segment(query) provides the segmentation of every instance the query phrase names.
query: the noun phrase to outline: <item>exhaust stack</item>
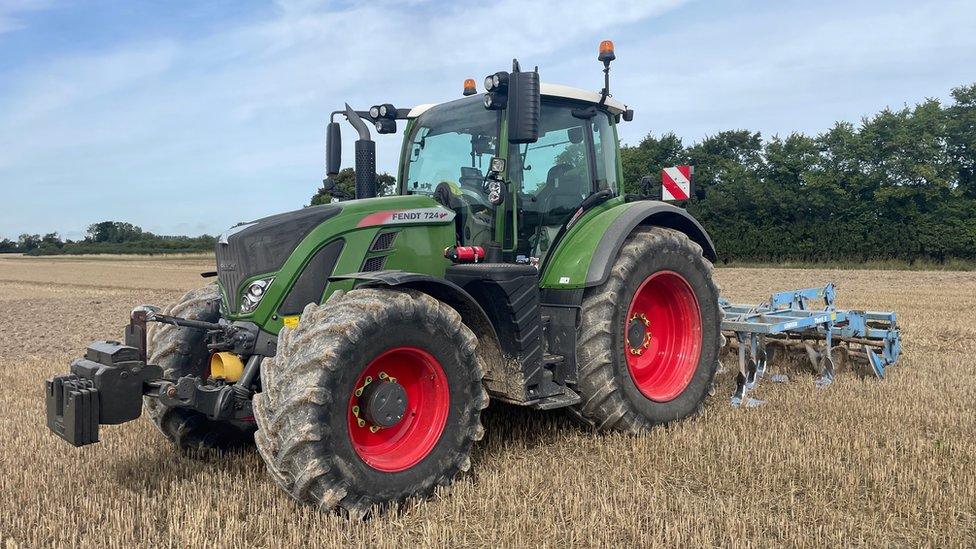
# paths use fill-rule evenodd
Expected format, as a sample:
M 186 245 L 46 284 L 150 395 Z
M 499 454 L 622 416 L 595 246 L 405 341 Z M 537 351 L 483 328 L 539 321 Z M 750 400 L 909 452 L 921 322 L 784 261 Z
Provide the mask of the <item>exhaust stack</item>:
M 376 161 L 375 142 L 371 140 L 369 129 L 358 114 L 347 104 L 345 114 L 347 118 L 359 134 L 359 138 L 355 143 L 355 162 L 356 182 L 355 191 L 357 199 L 376 197 L 377 192 Z

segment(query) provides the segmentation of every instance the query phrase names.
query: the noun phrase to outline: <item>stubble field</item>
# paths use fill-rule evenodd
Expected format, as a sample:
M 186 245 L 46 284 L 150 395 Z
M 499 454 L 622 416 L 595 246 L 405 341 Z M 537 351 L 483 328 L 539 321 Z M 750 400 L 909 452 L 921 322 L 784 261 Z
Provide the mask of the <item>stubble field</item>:
M 64 370 L 92 339 L 118 338 L 131 306 L 142 303 L 166 304 L 203 282 L 198 273 L 212 268 L 209 259 L 36 259 L 0 255 L 0 546 L 363 546 L 368 547 L 455 546 L 840 546 L 975 546 L 976 537 L 976 273 L 941 272 L 750 269 L 717 269 L 724 295 L 734 301 L 756 301 L 773 291 L 835 281 L 841 308 L 896 309 L 903 330 L 904 358 L 883 383 L 846 374 L 827 390 L 814 389 L 811 375 L 782 360 L 771 367 L 791 374 L 789 384 L 762 383 L 752 395 L 769 401 L 761 408 L 733 409 L 727 404 L 733 377 L 725 372 L 700 417 L 638 437 L 592 435 L 559 412 L 539 413 L 493 404 L 484 417 L 487 435 L 474 451 L 472 473 L 458 480 L 450 492 L 366 522 L 353 522 L 295 505 L 267 476 L 257 452 L 201 460 L 184 457 L 167 444 L 145 418 L 126 425 L 102 428 L 101 443 L 77 450 L 48 433 L 44 423 L 42 379 Z

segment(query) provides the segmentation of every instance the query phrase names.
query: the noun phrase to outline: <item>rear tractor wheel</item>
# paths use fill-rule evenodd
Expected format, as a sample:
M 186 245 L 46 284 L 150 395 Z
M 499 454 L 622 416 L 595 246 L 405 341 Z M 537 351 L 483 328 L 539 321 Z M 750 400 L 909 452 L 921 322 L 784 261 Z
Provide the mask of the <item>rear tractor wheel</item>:
M 629 236 L 619 251 L 606 283 L 587 291 L 584 297 L 578 354 L 580 373 L 578 389 L 583 399 L 573 410 L 580 419 L 600 430 L 637 431 L 688 417 L 698 411 L 709 392 L 717 366 L 721 340 L 721 312 L 718 304 L 719 292 L 712 279 L 712 264 L 703 257 L 701 248 L 682 233 L 661 227 L 640 227 Z
M 307 305 L 295 330 L 281 330 L 276 356 L 262 364 L 262 392 L 255 396 L 254 409 L 258 427 L 256 444 L 274 480 L 298 501 L 327 509 L 337 508 L 357 518 L 374 506 L 384 507 L 405 501 L 409 497 L 430 495 L 437 486 L 448 486 L 459 472 L 469 470 L 471 445 L 484 436 L 479 417 L 489 398 L 482 387 L 482 370 L 476 356 L 477 339 L 452 308 L 420 292 L 383 289 L 361 289 L 333 295 L 324 306 Z

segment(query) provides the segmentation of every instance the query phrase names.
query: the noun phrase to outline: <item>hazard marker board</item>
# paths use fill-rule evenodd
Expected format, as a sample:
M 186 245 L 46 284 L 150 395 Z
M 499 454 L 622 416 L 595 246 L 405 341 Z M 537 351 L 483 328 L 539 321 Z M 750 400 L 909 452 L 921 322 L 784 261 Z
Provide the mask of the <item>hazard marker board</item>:
M 690 196 L 692 192 L 692 177 L 694 170 L 693 166 L 683 165 L 663 169 L 661 174 L 662 182 L 662 200 L 687 200 Z

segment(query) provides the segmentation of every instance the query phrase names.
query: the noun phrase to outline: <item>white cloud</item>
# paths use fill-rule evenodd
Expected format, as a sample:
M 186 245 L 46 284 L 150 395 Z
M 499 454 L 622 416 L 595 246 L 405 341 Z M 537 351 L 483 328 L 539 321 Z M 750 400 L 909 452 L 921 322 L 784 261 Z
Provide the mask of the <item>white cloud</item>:
M 14 31 L 24 29 L 26 25 L 21 18 L 22 15 L 28 12 L 43 10 L 51 6 L 52 2 L 48 0 L 0 0 L 0 34 Z
M 767 4 L 760 9 L 734 13 L 692 19 L 661 34 L 642 38 L 632 46 L 638 51 L 659 53 L 618 61 L 621 69 L 626 62 L 627 76 L 618 78 L 617 92 L 637 106 L 635 123 L 624 126 L 623 137 L 632 144 L 649 131 L 674 130 L 688 142 L 725 129 L 744 128 L 763 131 L 766 137 L 796 130 L 814 134 L 829 128 L 836 120 L 856 121 L 887 106 L 897 107 L 934 96 L 947 97 L 950 87 L 972 82 L 971 61 L 976 55 L 976 34 L 958 32 L 958 22 L 976 17 L 976 6 L 969 2 L 913 3 L 906 2 L 862 3 L 839 2 L 795 5 Z
M 612 86 L 616 96 L 637 108 L 637 119 L 620 130 L 625 141 L 634 142 L 649 131 L 674 130 L 689 141 L 723 129 L 742 127 L 770 132 L 823 130 L 837 119 L 855 120 L 882 107 L 941 93 L 974 77 L 967 70 L 976 52 L 975 34 L 958 31 L 960 22 L 974 19 L 971 2 L 944 2 L 939 5 L 903 2 L 756 3 L 747 11 L 723 2 L 687 4 L 684 0 L 518 1 L 433 3 L 427 1 L 337 4 L 312 0 L 279 0 L 270 17 L 192 38 L 117 44 L 106 51 L 77 53 L 47 62 L 25 65 L 7 80 L 7 92 L 0 91 L 0 187 L 22 189 L 0 219 L 0 234 L 76 230 L 100 219 L 126 219 L 155 232 L 196 231 L 202 219 L 211 233 L 239 221 L 304 205 L 322 177 L 324 126 L 330 113 L 347 101 L 360 108 L 386 100 L 402 106 L 458 98 L 462 80 L 506 68 L 514 55 L 526 66 L 540 65 L 543 79 L 597 90 L 602 83 L 595 50 L 598 39 L 613 38 L 618 44 Z M 378 140 L 380 168 L 392 172 L 399 152 L 399 139 L 386 136 Z M 26 9 L 0 0 L 0 22 L 17 21 Z M 351 134 L 345 130 L 347 160 L 351 158 Z
M 58 212 L 57 216 L 13 216 L 0 223 L 0 233 L 14 232 L 26 226 L 55 227 L 64 232 L 93 221 L 92 216 L 127 219 L 156 231 L 184 230 L 207 218 L 211 233 L 240 220 L 295 207 L 305 203 L 321 179 L 323 131 L 329 113 L 347 101 L 361 108 L 380 101 L 395 101 L 403 105 L 457 98 L 462 78 L 506 68 L 515 54 L 528 64 L 539 63 L 554 52 L 583 42 L 593 50 L 596 33 L 652 17 L 681 4 L 686 0 L 611 0 L 597 4 L 588 1 L 570 9 L 561 1 L 430 4 L 425 2 L 358 4 L 343 9 L 324 2 L 291 0 L 279 3 L 278 16 L 190 40 L 119 44 L 114 50 L 98 53 L 80 53 L 22 70 L 12 97 L 0 98 L 0 139 L 12 143 L 0 151 L 0 186 L 14 179 L 46 196 L 46 212 Z M 394 171 L 399 144 L 393 137 L 379 140 L 381 169 Z M 30 210 L 33 200 L 23 198 L 23 210 Z M 235 205 L 232 209 L 214 208 L 212 204 Z M 350 138 L 345 158 L 352 158 Z M 165 221 L 159 214 L 165 203 Z

